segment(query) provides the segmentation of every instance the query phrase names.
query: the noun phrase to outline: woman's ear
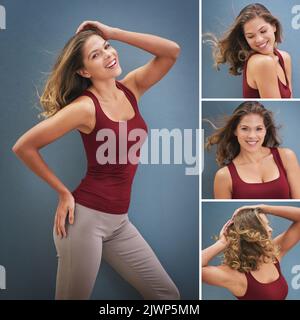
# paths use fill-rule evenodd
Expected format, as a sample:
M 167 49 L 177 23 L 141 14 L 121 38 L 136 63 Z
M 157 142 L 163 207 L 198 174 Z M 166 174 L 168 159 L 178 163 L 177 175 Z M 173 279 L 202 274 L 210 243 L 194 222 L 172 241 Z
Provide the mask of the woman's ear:
M 277 30 L 277 28 L 275 24 L 272 25 L 273 30 L 274 34 Z
M 76 71 L 76 73 L 82 77 L 86 78 L 90 78 L 91 77 L 89 73 L 84 69 L 83 68 Z

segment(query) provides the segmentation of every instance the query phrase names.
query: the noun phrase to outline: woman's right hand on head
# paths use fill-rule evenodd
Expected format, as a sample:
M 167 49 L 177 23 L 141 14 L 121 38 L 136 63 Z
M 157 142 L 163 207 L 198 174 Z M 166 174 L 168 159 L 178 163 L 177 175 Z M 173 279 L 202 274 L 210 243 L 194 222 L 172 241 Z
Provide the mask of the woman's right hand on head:
M 115 28 L 113 28 L 97 21 L 83 21 L 85 22 L 81 23 L 77 29 L 76 34 L 84 30 L 87 30 L 91 28 L 95 28 L 99 30 L 104 40 L 108 40 L 112 38 L 113 32 Z
M 75 201 L 73 195 L 69 192 L 62 194 L 59 195 L 59 201 L 55 216 L 54 226 L 56 234 L 62 238 L 67 236 L 66 229 L 66 218 L 68 214 L 69 223 L 72 224 L 74 223 L 74 213 Z

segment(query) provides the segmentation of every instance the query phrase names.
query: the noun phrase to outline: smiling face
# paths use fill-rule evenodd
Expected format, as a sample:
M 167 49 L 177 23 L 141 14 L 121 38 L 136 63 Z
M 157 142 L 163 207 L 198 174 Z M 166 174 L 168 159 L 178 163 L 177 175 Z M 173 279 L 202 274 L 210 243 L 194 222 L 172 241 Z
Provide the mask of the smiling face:
M 79 72 L 81 76 L 92 79 L 90 81 L 97 80 L 105 80 L 118 77 L 121 74 L 122 70 L 120 66 L 117 52 L 110 44 L 98 35 L 91 35 L 86 41 L 82 49 L 83 61 L 84 66 Z
M 244 35 L 247 42 L 251 49 L 259 53 L 264 54 L 268 54 L 273 53 L 274 48 L 275 44 L 275 38 L 276 26 L 271 24 L 267 22 L 261 17 L 257 17 L 252 19 L 244 24 Z
M 234 133 L 235 134 L 240 145 L 240 148 L 245 150 L 249 152 L 254 152 L 258 150 L 262 145 L 264 141 L 266 133 L 266 129 L 262 115 L 252 113 L 242 117 Z

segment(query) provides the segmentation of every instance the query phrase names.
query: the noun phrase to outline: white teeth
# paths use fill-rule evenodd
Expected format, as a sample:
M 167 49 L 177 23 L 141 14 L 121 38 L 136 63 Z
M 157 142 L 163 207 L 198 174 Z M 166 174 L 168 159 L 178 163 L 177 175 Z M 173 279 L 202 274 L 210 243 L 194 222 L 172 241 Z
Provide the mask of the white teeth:
M 255 145 L 258 141 L 246 141 L 247 143 L 251 145 Z
M 105 67 L 108 68 L 109 68 L 116 64 L 116 59 L 114 59 L 110 64 Z
M 264 44 L 257 46 L 260 48 L 264 48 L 267 44 L 267 42 L 264 43 Z

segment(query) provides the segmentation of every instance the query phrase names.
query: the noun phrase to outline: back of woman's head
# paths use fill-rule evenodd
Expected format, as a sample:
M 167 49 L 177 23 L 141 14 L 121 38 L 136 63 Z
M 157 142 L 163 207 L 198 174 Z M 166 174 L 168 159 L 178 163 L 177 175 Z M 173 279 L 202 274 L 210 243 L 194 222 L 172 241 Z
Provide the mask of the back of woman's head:
M 240 272 L 247 272 L 257 270 L 262 263 L 272 262 L 277 253 L 276 249 L 260 215 L 265 213 L 261 208 L 246 208 L 241 210 L 233 217 L 233 223 L 227 228 L 226 235 L 229 244 L 224 252 L 224 264 L 228 265 L 231 268 L 239 271 Z
M 260 115 L 263 119 L 264 125 L 266 129 L 266 133 L 264 141 L 262 146 L 271 147 L 276 147 L 280 144 L 279 139 L 277 135 L 277 129 L 274 121 L 272 112 L 266 109 L 260 102 L 254 101 L 247 101 L 242 103 L 233 111 L 232 115 L 225 119 L 225 124 L 221 127 L 216 130 L 217 131 L 207 138 L 206 148 L 210 149 L 213 145 L 217 144 L 216 159 L 217 163 L 221 166 L 227 165 L 230 162 L 239 154 L 240 150 L 240 146 L 237 138 L 235 134 L 236 129 L 238 125 L 244 116 L 251 114 L 256 114 Z
M 270 11 L 264 6 L 258 3 L 248 5 L 242 9 L 231 26 L 219 40 L 214 36 L 212 36 L 213 52 L 216 67 L 218 68 L 219 64 L 228 63 L 229 65 L 229 72 L 234 75 L 239 75 L 241 72 L 247 59 L 252 51 L 244 35 L 244 25 L 249 21 L 257 17 L 264 19 L 268 23 L 276 27 L 275 38 L 276 43 L 280 43 L 282 40 L 282 28 L 278 19 L 272 15 Z
M 45 117 L 49 117 L 53 115 L 76 98 L 86 89 L 91 85 L 91 81 L 87 78 L 81 76 L 76 72 L 83 67 L 83 47 L 88 38 L 93 35 L 102 35 L 95 29 L 89 29 L 78 33 L 71 37 L 64 47 L 59 55 L 47 80 L 42 94 L 40 98 L 40 102 L 44 110 L 41 114 Z

